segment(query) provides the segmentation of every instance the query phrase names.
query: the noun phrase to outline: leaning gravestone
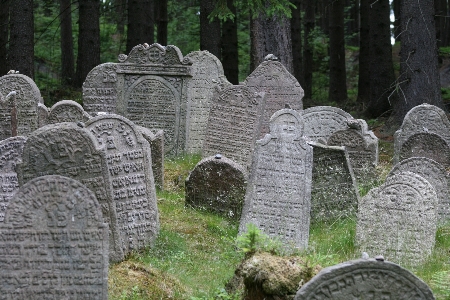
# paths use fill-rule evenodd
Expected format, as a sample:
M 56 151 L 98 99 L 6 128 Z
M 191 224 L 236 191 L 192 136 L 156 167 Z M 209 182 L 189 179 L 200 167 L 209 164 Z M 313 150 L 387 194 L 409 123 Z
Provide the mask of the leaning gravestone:
M 277 111 L 284 108 L 287 103 L 293 110 L 302 110 L 303 106 L 302 99 L 304 95 L 304 91 L 294 76 L 288 72 L 286 68 L 278 61 L 276 57 L 272 55 L 268 55 L 262 63 L 248 76 L 244 82 L 245 85 L 255 92 L 265 92 L 265 107 L 263 115 L 261 129 L 258 138 L 262 138 L 267 133 L 269 133 L 269 121 L 272 115 Z
M 108 259 L 108 233 L 107 224 L 104 224 L 100 206 L 94 194 L 78 181 L 65 177 L 54 175 L 49 175 L 33 179 L 19 189 L 15 196 L 11 200 L 7 209 L 4 223 L 0 230 L 0 263 L 2 271 L 0 275 L 1 299 L 107 299 Z
M 313 148 L 302 138 L 303 128 L 303 121 L 299 113 L 291 109 L 284 109 L 275 113 L 270 120 L 270 133 L 257 143 L 248 185 L 239 230 L 240 234 L 244 232 L 247 224 L 252 223 L 272 238 L 279 238 L 286 244 L 290 244 L 299 248 L 306 248 L 308 244 L 310 217 L 310 205 L 313 155 Z
M 430 183 L 432 184 L 436 191 L 439 202 L 437 209 L 438 218 L 440 222 L 444 222 L 450 219 L 450 204 L 449 179 L 445 168 L 439 163 L 431 159 L 424 157 L 413 157 L 403 160 L 394 166 L 388 175 L 388 177 L 403 172 L 407 171 L 418 174 L 424 178 Z
M 214 212 L 229 218 L 240 219 L 244 200 L 247 181 L 245 169 L 231 160 L 217 153 L 215 156 L 207 157 L 199 162 L 190 173 L 185 182 L 185 192 L 186 190 L 185 200 L 186 206 Z
M 113 191 L 119 229 L 122 239 L 125 255 L 134 250 L 139 250 L 150 245 L 156 237 L 159 231 L 159 220 L 156 199 L 156 194 L 151 164 L 150 146 L 138 131 L 133 123 L 118 115 L 108 114 L 95 117 L 86 122 L 86 128 L 94 137 L 96 147 L 106 152 L 106 160 Z
M 358 211 L 356 233 L 356 243 L 360 249 L 372 256 L 381 254 L 388 260 L 409 265 L 417 265 L 424 261 L 434 248 L 437 223 L 437 213 L 438 201 L 435 189 L 428 181 L 419 175 L 409 172 L 402 172 L 387 178 L 385 183 L 381 186 L 372 190 L 360 200 Z
M 298 290 L 294 300 L 347 299 L 406 300 L 434 300 L 435 298 L 430 288 L 420 279 L 411 272 L 394 263 L 385 261 L 378 261 L 374 259 L 360 259 L 346 262 L 333 266 L 324 269 Z
M 247 170 L 250 166 L 255 142 L 260 129 L 261 117 L 265 103 L 264 94 L 257 94 L 253 92 L 247 87 L 240 85 L 225 88 L 216 99 L 212 102 L 202 154 L 203 157 L 212 156 L 219 153 L 241 165 Z
M 0 141 L 0 214 L 0 222 L 4 221 L 5 212 L 9 202 L 16 192 L 19 186 L 16 170 L 15 169 L 16 165 L 22 161 L 23 148 L 26 142 L 27 138 L 22 136 L 18 136 L 12 137 Z
M 76 102 L 71 100 L 62 100 L 55 104 L 49 109 L 48 116 L 45 122 L 47 124 L 53 124 L 65 122 L 84 122 L 88 121 L 91 117 L 87 112 L 85 112 L 82 106 Z
M 325 221 L 355 215 L 357 210 L 359 195 L 355 179 L 346 148 L 338 146 L 326 146 L 319 143 L 309 142 L 313 149 L 313 166 L 312 179 L 311 202 L 311 218 L 315 221 Z
M 101 206 L 105 223 L 109 223 L 110 235 L 110 261 L 113 262 L 121 261 L 124 257 L 117 223 L 116 210 L 111 187 L 110 178 L 107 167 L 105 154 L 102 150 L 94 148 L 95 142 L 87 130 L 74 123 L 59 123 L 45 126 L 38 129 L 28 139 L 23 151 L 22 164 L 18 164 L 18 172 L 19 186 L 35 178 L 46 175 L 60 175 L 72 178 L 79 181 L 88 188 L 93 191 Z
M 150 130 L 141 126 L 137 126 L 138 129 L 150 145 L 151 151 L 151 167 L 153 171 L 154 180 L 155 182 L 155 186 L 160 189 L 164 189 L 164 134 L 163 130 L 158 130 L 155 134 Z

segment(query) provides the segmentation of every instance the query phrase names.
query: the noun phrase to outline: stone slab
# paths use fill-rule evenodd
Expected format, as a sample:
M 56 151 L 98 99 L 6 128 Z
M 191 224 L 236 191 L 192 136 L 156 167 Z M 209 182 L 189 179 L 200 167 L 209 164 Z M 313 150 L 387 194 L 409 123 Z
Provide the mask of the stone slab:
M 53 124 L 65 122 L 81 122 L 83 123 L 89 120 L 92 117 L 86 112 L 85 112 L 82 106 L 76 102 L 71 100 L 61 100 L 53 105 L 48 112 L 48 116 L 45 123 L 48 124 Z
M 142 135 L 147 141 L 150 145 L 151 151 L 151 167 L 152 167 L 155 184 L 156 187 L 160 189 L 164 189 L 164 134 L 163 130 L 160 130 L 155 133 L 148 129 L 140 126 L 136 126 L 141 132 Z

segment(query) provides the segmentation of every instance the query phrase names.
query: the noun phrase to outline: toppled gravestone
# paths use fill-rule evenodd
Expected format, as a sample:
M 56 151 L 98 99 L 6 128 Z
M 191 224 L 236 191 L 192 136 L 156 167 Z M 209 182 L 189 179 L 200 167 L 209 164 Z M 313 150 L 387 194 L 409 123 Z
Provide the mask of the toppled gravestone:
M 240 219 L 244 200 L 247 181 L 246 173 L 242 166 L 219 154 L 214 156 L 208 157 L 200 161 L 189 174 L 185 182 L 185 200 L 186 206 L 209 211 L 214 212 L 229 218 Z

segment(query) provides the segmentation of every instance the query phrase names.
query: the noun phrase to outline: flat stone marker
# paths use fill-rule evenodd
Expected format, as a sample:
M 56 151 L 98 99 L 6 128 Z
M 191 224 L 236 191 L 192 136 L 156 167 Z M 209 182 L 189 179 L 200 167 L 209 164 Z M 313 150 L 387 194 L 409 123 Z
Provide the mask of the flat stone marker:
M 190 173 L 185 182 L 185 192 L 186 190 L 185 200 L 186 206 L 209 211 L 214 212 L 228 218 L 240 219 L 242 211 L 247 183 L 246 172 L 243 167 L 237 164 L 233 161 L 219 154 L 201 160 Z
M 260 128 L 261 120 L 261 115 L 264 109 L 264 95 L 254 93 L 246 86 L 239 85 L 226 88 L 221 92 L 219 97 L 213 100 L 211 107 L 207 130 L 203 147 L 202 157 L 208 157 L 219 153 L 241 165 L 246 169 L 250 168 L 254 146 Z
M 350 216 L 355 216 L 357 210 L 359 195 L 354 174 L 353 173 L 346 147 L 334 146 L 326 146 L 319 143 L 309 142 L 313 149 L 313 164 L 312 179 L 311 202 L 311 218 L 315 221 L 322 221 L 333 220 Z
M 96 147 L 106 152 L 106 160 L 109 173 L 109 179 L 112 185 L 119 229 L 122 238 L 124 253 L 127 254 L 134 250 L 142 249 L 151 245 L 159 232 L 159 218 L 156 200 L 156 194 L 151 164 L 150 146 L 138 131 L 133 123 L 125 118 L 118 115 L 108 114 L 95 117 L 86 122 L 86 128 L 94 137 Z
M 112 189 L 109 172 L 107 168 L 105 152 L 100 149 L 95 149 L 95 142 L 87 130 L 74 123 L 59 123 L 45 126 L 38 129 L 28 139 L 23 151 L 22 164 L 18 164 L 18 170 L 19 186 L 35 178 L 46 175 L 60 175 L 72 178 L 80 182 L 93 191 L 102 208 L 102 211 L 105 223 L 109 224 L 110 236 L 110 252 L 109 256 L 111 262 L 117 262 L 123 260 L 124 256 L 122 246 L 122 242 L 117 224 L 116 208 L 113 199 Z
M 100 205 L 92 191 L 77 181 L 66 177 L 51 175 L 33 179 L 19 189 L 15 196 L 11 200 L 6 212 L 4 224 L 0 229 L 0 266 L 2 270 L 0 274 L 1 298 L 7 299 L 107 299 L 108 259 L 108 227 L 103 221 Z
M 16 165 L 22 161 L 23 148 L 26 142 L 27 138 L 22 136 L 18 136 L 14 137 L 11 137 L 0 141 L 0 211 L 0 222 L 4 221 L 5 212 L 9 202 L 16 192 L 19 186 L 16 170 L 15 169 Z
M 164 187 L 164 134 L 163 130 L 158 130 L 155 134 L 150 130 L 144 127 L 137 126 L 138 129 L 150 145 L 151 151 L 151 167 L 152 167 L 155 184 L 155 186 L 162 190 Z
M 387 178 L 385 183 L 380 187 L 370 190 L 368 194 L 362 198 L 359 204 L 356 231 L 356 243 L 360 250 L 366 252 L 371 256 L 382 254 L 388 260 L 412 266 L 422 263 L 431 253 L 434 246 L 437 223 L 437 213 L 438 201 L 435 189 L 428 181 L 419 175 L 409 172 L 401 172 Z
M 430 288 L 420 279 L 411 272 L 394 263 L 386 261 L 378 261 L 374 259 L 362 259 L 345 262 L 322 270 L 317 275 L 299 289 L 294 299 L 296 300 L 343 299 L 351 299 L 422 300 L 434 300 L 435 298 Z
M 308 244 L 310 219 L 311 200 L 311 187 L 313 156 L 313 148 L 302 138 L 303 128 L 303 121 L 300 114 L 296 111 L 291 109 L 284 109 L 275 113 L 270 120 L 270 132 L 262 140 L 258 140 L 249 180 L 239 229 L 240 233 L 246 232 L 246 224 L 252 223 L 272 238 L 280 239 L 284 243 L 300 248 L 306 248 Z
M 62 100 L 55 104 L 49 109 L 48 116 L 45 123 L 48 124 L 53 124 L 65 122 L 84 122 L 88 121 L 91 117 L 87 112 L 85 112 L 82 106 L 76 102 L 71 100 Z

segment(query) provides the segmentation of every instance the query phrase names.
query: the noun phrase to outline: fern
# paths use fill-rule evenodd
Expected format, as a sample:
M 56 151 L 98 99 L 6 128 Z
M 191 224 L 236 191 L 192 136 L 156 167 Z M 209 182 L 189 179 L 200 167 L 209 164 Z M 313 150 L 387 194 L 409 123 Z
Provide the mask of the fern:
M 450 300 L 450 271 L 446 270 L 448 271 L 443 271 L 437 272 L 432 275 L 431 284 L 435 292 L 437 299 L 448 300 Z

